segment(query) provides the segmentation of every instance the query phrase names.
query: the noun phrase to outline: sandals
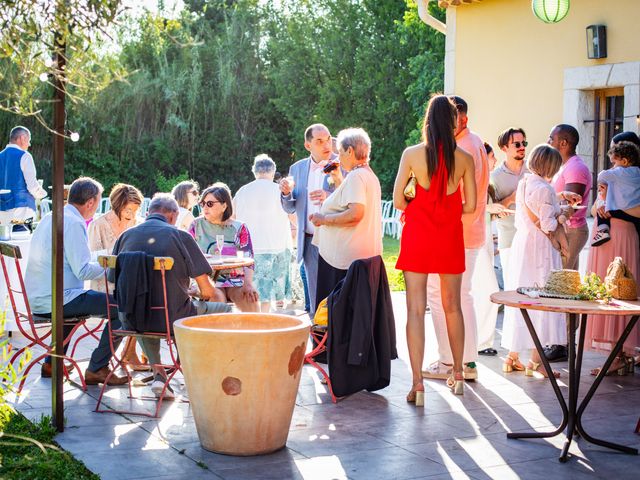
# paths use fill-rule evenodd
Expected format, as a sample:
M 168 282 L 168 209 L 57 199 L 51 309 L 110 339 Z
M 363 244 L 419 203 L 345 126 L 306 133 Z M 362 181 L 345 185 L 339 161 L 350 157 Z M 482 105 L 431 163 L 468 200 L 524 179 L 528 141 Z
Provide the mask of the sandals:
M 529 361 L 525 370 L 525 376 L 541 378 L 548 378 L 546 370 L 539 367 L 543 366 L 539 363 L 529 360 Z M 554 370 L 552 373 L 555 378 L 560 378 L 560 373 Z
M 446 381 L 447 385 L 455 395 L 464 395 L 464 376 L 462 371 L 458 371 L 453 373 Z
M 605 376 L 616 376 L 614 375 L 623 376 L 634 372 L 634 358 L 623 353 L 621 355 L 617 356 Z M 593 377 L 599 375 L 602 370 L 602 367 L 591 369 L 590 373 Z
M 424 387 L 422 382 L 418 382 L 413 385 L 411 391 L 407 395 L 406 399 L 408 403 L 415 403 L 415 407 L 424 407 Z
M 524 371 L 525 369 L 524 365 L 520 361 L 518 357 L 514 357 L 509 354 L 506 358 L 503 363 L 503 373 L 510 373 L 514 371 Z

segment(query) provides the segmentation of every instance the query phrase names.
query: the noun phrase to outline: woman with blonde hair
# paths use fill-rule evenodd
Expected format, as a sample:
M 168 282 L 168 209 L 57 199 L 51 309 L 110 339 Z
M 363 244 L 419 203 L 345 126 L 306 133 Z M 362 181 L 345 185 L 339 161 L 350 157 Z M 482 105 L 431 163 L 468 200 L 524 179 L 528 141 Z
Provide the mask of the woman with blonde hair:
M 550 182 L 562 165 L 562 159 L 559 151 L 547 144 L 541 144 L 534 148 L 527 161 L 527 168 L 531 173 L 525 175 L 518 185 L 516 192 L 515 234 L 511 250 L 510 264 L 513 268 L 505 272 L 505 290 L 515 290 L 519 287 L 527 287 L 537 285 L 544 285 L 550 271 L 562 269 L 561 252 L 555 249 L 549 237 L 556 229 L 563 229 L 571 211 L 562 211 L 558 199 L 564 199 L 573 204 L 581 199 L 580 195 L 570 192 L 555 192 Z M 510 351 L 502 366 L 505 373 L 524 370 L 527 376 L 547 377 L 547 373 L 540 366 L 540 358 L 526 325 L 517 309 L 506 307 L 503 326 L 502 346 Z M 543 311 L 531 311 L 529 315 L 542 345 L 567 344 L 566 327 L 563 314 Z M 531 350 L 530 359 L 526 367 L 519 360 L 519 351 Z M 559 377 L 559 373 L 554 371 L 554 376 Z

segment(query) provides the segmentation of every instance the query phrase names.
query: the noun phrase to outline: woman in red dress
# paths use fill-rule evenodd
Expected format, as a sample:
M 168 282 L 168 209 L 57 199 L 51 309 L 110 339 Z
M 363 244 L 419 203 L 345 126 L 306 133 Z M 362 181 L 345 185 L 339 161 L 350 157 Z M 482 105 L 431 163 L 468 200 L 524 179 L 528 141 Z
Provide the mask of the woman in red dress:
M 454 136 L 457 111 L 455 106 L 446 95 L 433 96 L 427 108 L 423 128 L 423 142 L 408 148 L 403 153 L 395 182 L 393 198 L 395 208 L 404 211 L 404 224 L 399 255 L 396 268 L 403 271 L 406 285 L 407 321 L 406 331 L 413 381 L 407 400 L 421 407 L 424 403 L 424 390 L 422 374 L 425 341 L 424 334 L 424 319 L 427 303 L 427 274 L 435 273 L 440 275 L 443 305 L 447 324 L 448 335 L 453 357 L 453 374 L 447 382 L 455 394 L 462 394 L 464 386 L 463 371 L 464 326 L 460 300 L 461 278 L 465 266 L 463 232 L 461 218 L 462 213 L 472 213 L 476 206 L 476 190 L 473 159 L 470 155 L 457 147 Z M 413 171 L 417 181 L 415 198 L 409 202 L 404 196 L 404 190 Z M 460 190 L 461 180 L 463 184 L 464 202 Z

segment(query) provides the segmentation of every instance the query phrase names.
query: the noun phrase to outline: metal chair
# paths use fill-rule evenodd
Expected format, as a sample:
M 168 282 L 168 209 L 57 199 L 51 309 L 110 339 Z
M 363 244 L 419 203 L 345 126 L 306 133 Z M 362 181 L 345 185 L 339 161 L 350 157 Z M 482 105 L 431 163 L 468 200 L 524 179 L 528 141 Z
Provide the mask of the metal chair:
M 172 378 L 181 370 L 174 338 L 171 333 L 171 323 L 169 317 L 166 284 L 166 272 L 172 269 L 175 260 L 170 257 L 154 257 L 154 271 L 158 271 L 161 276 L 163 301 L 162 305 L 149 307 L 152 311 L 163 310 L 165 322 L 165 332 L 147 332 L 141 333 L 133 330 L 117 329 L 112 328 L 110 315 L 111 307 L 118 307 L 117 303 L 111 303 L 108 293 L 104 293 L 107 303 L 109 337 L 109 341 L 112 354 L 112 367 L 104 382 L 94 411 L 101 413 L 115 413 L 148 416 L 153 418 L 157 418 L 168 386 Z M 132 377 L 122 360 L 116 353 L 114 342 L 115 337 L 127 337 L 164 339 L 168 346 L 171 362 L 167 364 L 152 364 L 151 367 L 160 367 L 170 371 L 162 391 L 159 397 L 134 397 L 132 389 Z M 157 400 L 155 413 L 117 410 L 109 408 L 105 409 L 100 407 L 109 379 L 120 368 L 126 372 L 128 379 L 129 399 Z M 98 256 L 98 262 L 105 270 L 104 276 L 105 286 L 108 285 L 107 269 L 115 269 L 117 264 L 117 256 L 110 255 Z
M 32 361 L 26 367 L 17 392 L 21 392 L 27 377 L 32 368 L 47 356 L 55 354 L 50 346 L 45 343 L 52 332 L 52 324 L 50 318 L 32 314 L 24 283 L 23 277 L 19 261 L 22 257 L 19 247 L 5 242 L 0 242 L 0 259 L 10 301 L 18 329 L 28 342 L 26 345 L 16 351 L 9 361 L 13 364 L 27 349 L 37 346 L 42 347 L 45 351 L 41 354 L 33 357 Z M 99 323 L 96 327 L 91 328 L 86 325 L 86 321 L 90 316 L 64 318 L 64 324 L 73 326 L 72 330 L 63 341 L 63 345 L 68 345 L 74 335 L 81 327 L 87 331 L 76 339 L 71 355 L 63 355 L 63 359 L 71 363 L 73 369 L 77 370 L 83 390 L 86 390 L 86 384 L 82 373 L 77 363 L 72 357 L 78 342 L 87 336 L 92 335 L 97 338 L 95 334 L 101 327 L 103 322 Z M 11 264 L 5 257 L 13 259 L 14 267 L 18 278 L 19 288 L 13 285 L 8 269 Z M 20 310 L 17 303 L 16 294 L 22 299 L 25 311 Z M 63 361 L 64 376 L 69 380 L 69 371 Z

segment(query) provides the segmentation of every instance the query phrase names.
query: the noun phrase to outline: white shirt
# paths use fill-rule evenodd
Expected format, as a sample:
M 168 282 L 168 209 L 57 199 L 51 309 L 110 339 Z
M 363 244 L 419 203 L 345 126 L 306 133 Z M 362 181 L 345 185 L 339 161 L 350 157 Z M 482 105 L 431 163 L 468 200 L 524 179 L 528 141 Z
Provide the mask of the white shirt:
M 20 160 L 20 165 L 28 191 L 33 195 L 36 200 L 41 199 L 47 196 L 47 192 L 41 187 L 37 179 L 35 166 L 33 158 L 29 152 L 25 151 Z M 19 207 L 6 211 L 0 212 L 0 224 L 7 224 L 12 220 L 24 220 L 32 217 L 36 214 L 30 207 Z M 10 143 L 5 148 L 14 148 L 22 150 L 18 145 Z
M 84 287 L 84 281 L 96 279 L 102 275 L 104 270 L 97 262 L 92 262 L 85 219 L 73 205 L 68 204 L 64 208 L 64 219 L 63 304 L 67 304 L 86 291 Z M 50 313 L 52 309 L 52 214 L 48 213 L 41 221 L 33 234 L 25 277 L 25 286 L 31 309 L 35 314 Z
M 322 168 L 314 169 L 312 165 L 310 166 L 307 184 L 307 195 L 309 196 L 310 192 L 322 189 L 324 181 L 325 174 L 322 170 Z M 322 204 L 320 203 L 317 204 L 312 202 L 308 196 L 307 201 L 307 215 L 305 232 L 312 235 L 315 231 L 315 227 L 309 219 L 309 216 L 320 211 Z M 326 165 L 326 161 L 317 163 L 320 165 Z M 310 163 L 314 163 L 314 159 L 310 159 Z
M 280 200 L 280 190 L 277 184 L 267 179 L 256 179 L 256 180 L 240 188 L 234 198 L 236 219 L 246 224 L 250 233 L 254 254 L 271 254 L 283 252 L 287 248 L 292 249 L 291 229 L 288 217 L 282 208 Z

